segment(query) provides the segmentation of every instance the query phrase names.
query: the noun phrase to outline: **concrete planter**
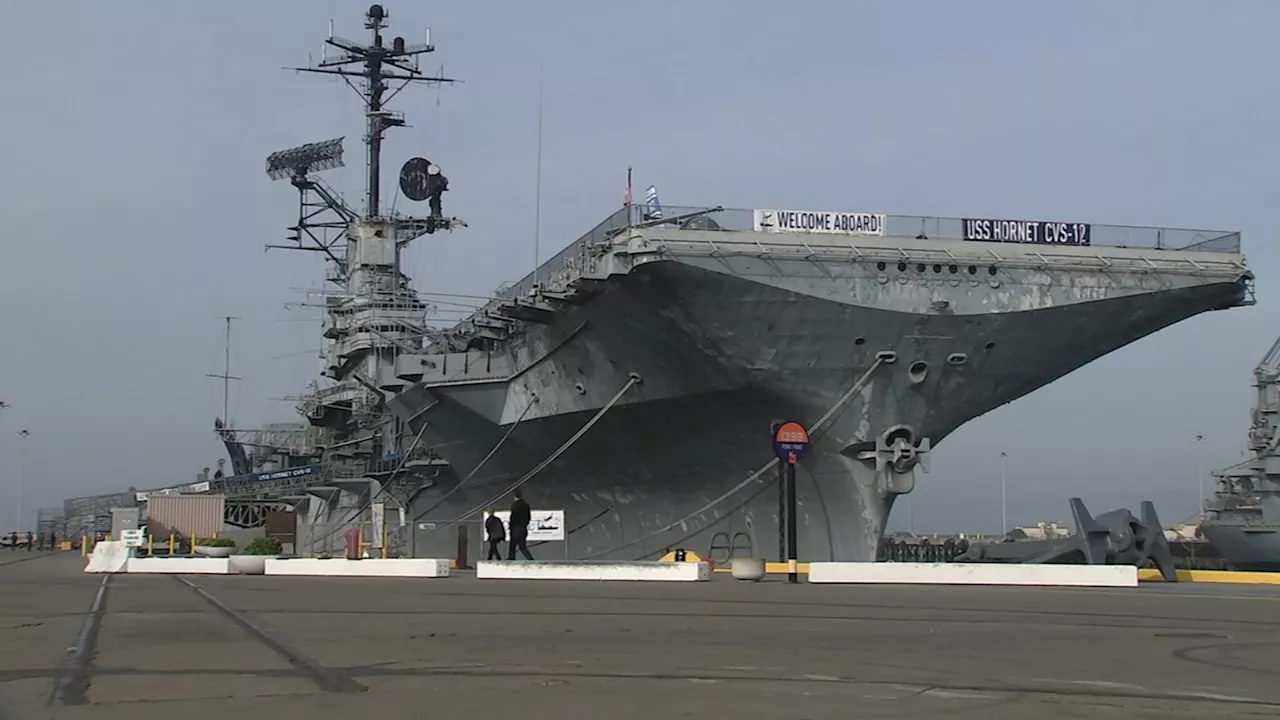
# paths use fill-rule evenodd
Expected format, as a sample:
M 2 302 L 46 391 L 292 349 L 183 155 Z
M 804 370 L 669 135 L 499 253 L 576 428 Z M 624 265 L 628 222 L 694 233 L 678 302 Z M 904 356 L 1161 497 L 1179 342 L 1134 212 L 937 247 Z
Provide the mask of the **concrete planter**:
M 762 558 L 733 558 L 731 561 L 731 574 L 735 579 L 747 581 L 758 581 L 764 578 L 766 574 L 766 561 Z
M 266 559 L 274 556 L 258 555 L 229 555 L 230 568 L 233 573 L 249 575 L 265 575 Z
M 195 553 L 206 557 L 219 558 L 228 558 L 235 552 L 235 547 L 223 547 L 201 546 L 197 545 L 194 549 Z

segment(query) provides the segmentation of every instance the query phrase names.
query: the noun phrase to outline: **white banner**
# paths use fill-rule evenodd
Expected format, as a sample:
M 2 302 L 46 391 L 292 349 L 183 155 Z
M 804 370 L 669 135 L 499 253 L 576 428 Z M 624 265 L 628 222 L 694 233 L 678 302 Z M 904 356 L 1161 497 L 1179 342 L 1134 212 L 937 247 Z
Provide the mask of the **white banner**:
M 381 549 L 383 545 L 383 539 L 385 523 L 385 503 L 381 502 L 375 502 L 371 504 L 371 547 L 377 549 Z
M 564 510 L 541 510 L 533 509 L 531 513 L 531 518 L 527 542 L 565 541 L 566 537 Z M 494 513 L 503 523 L 507 539 L 510 539 L 509 511 L 498 511 Z M 486 521 L 488 515 L 484 515 Z
M 885 231 L 886 214 L 854 212 L 805 211 L 771 209 L 755 209 L 753 213 L 754 231 L 759 232 L 810 233 L 883 236 Z

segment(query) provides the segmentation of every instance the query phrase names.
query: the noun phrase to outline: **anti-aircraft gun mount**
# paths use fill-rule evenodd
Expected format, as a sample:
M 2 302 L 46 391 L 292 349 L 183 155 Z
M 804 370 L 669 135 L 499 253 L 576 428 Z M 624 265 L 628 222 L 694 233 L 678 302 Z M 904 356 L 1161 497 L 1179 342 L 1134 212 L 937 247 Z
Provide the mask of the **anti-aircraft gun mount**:
M 1177 582 L 1177 576 L 1172 555 L 1153 503 L 1149 501 L 1141 502 L 1140 519 L 1126 509 L 1116 509 L 1093 518 L 1080 498 L 1071 498 L 1069 502 L 1077 531 L 1075 535 L 1062 539 L 972 544 L 965 553 L 956 557 L 954 562 L 984 562 L 1040 564 L 1134 565 L 1141 567 L 1150 562 L 1158 569 L 1166 582 Z

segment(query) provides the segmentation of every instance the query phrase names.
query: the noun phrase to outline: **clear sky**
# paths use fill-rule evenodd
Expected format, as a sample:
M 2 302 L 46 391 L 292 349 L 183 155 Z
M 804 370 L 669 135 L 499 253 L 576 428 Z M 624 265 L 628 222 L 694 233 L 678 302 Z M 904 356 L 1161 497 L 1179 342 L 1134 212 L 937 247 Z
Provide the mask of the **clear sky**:
M 989 531 L 1000 527 L 999 452 L 1006 451 L 1011 521 L 1068 520 L 1066 498 L 1079 494 L 1097 511 L 1153 498 L 1168 522 L 1189 516 L 1196 504 L 1196 470 L 1241 460 L 1251 402 L 1250 371 L 1280 329 L 1272 285 L 1279 258 L 1272 235 L 1280 103 L 1268 79 L 1279 62 L 1280 4 L 1273 0 L 1010 2 L 659 0 L 647 2 L 388 2 L 393 31 L 416 43 L 428 25 L 438 50 L 428 64 L 467 82 L 446 89 L 409 91 L 394 102 L 414 127 L 389 133 L 388 162 L 422 154 L 441 164 L 450 178 L 449 210 L 471 222 L 469 230 L 422 240 L 409 252 L 408 271 L 421 291 L 484 294 L 532 268 L 538 77 L 546 77 L 541 239 L 545 258 L 619 207 L 629 164 L 640 188 L 656 183 L 666 204 L 827 209 L 1241 230 L 1259 288 L 1258 306 L 1200 316 L 1121 350 L 1028 397 L 973 421 L 945 441 L 911 502 L 916 529 Z M 275 150 L 345 134 L 349 161 L 357 167 L 362 123 L 357 98 L 336 80 L 284 71 L 318 56 L 331 18 L 337 34 L 364 42 L 363 1 L 79 2 L 0 3 L 0 40 L 11 68 L 0 79 L 0 397 L 14 406 L 0 417 L 0 508 L 16 505 L 22 454 L 15 432 L 26 426 L 27 512 L 72 496 L 185 482 L 223 453 L 210 429 L 221 403 L 222 338 L 222 315 L 234 315 L 232 417 L 239 427 L 295 419 L 289 401 L 318 370 L 320 316 L 305 290 L 322 286 L 323 264 L 311 254 L 263 251 L 297 218 L 294 191 L 265 177 L 264 156 Z M 363 186 L 353 166 L 327 178 L 354 201 Z

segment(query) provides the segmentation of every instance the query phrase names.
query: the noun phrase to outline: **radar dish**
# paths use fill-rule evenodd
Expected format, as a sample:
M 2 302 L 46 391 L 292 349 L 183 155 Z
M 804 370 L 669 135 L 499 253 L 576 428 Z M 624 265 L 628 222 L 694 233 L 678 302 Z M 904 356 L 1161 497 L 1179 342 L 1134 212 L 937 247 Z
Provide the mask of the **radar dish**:
M 428 196 L 429 182 L 428 178 L 429 170 L 433 167 L 429 161 L 419 156 L 406 161 L 400 172 L 400 189 L 407 198 L 414 201 L 424 201 Z

